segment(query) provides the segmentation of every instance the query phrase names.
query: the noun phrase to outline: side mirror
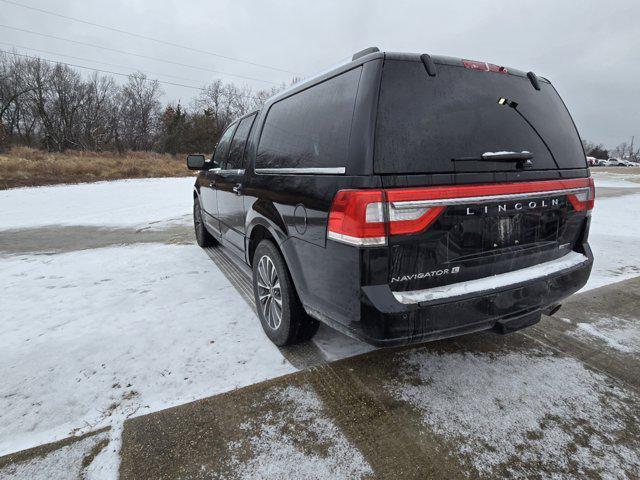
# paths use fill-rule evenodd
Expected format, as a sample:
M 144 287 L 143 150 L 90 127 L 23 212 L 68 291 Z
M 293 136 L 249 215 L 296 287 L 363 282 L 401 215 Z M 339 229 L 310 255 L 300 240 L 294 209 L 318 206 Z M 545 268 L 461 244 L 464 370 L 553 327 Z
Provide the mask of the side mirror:
M 187 155 L 187 167 L 192 170 L 203 170 L 205 163 L 205 156 L 199 154 Z

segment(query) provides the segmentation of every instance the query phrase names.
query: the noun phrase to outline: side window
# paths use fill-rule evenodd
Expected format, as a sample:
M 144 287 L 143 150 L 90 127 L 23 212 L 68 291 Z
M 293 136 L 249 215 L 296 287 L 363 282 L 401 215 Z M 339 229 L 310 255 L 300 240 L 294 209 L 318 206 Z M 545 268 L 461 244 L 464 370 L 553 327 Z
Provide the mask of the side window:
M 224 168 L 227 169 L 243 169 L 243 162 L 245 146 L 255 117 L 255 114 L 241 120 L 231 143 L 227 164 Z
M 237 124 L 233 124 L 228 127 L 222 135 L 219 141 L 214 153 L 213 160 L 214 167 L 223 168 L 227 158 L 232 137 L 235 130 Z
M 351 126 L 359 80 L 362 67 L 347 72 L 273 104 L 267 115 L 259 143 L 256 160 L 256 168 L 275 168 L 346 167 Z

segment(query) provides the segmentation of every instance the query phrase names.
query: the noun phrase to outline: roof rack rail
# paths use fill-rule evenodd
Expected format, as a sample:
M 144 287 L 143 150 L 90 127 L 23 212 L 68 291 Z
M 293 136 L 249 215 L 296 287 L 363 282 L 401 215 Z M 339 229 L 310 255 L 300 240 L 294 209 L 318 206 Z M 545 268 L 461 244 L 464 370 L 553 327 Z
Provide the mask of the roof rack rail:
M 352 57 L 352 61 L 354 61 L 369 54 L 378 52 L 380 51 L 378 47 L 369 47 L 355 53 Z

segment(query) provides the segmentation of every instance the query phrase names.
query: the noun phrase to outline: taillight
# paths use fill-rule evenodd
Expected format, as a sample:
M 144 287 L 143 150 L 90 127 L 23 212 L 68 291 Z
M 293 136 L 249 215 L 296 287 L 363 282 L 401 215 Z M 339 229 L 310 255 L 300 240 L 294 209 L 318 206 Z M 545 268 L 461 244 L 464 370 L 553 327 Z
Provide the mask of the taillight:
M 356 245 L 385 245 L 387 236 L 386 225 L 384 217 L 384 199 L 382 190 L 340 190 L 334 198 L 328 220 L 328 238 L 345 243 Z
M 389 233 L 393 235 L 402 235 L 418 233 L 428 228 L 437 219 L 444 209 L 444 206 L 427 206 L 415 205 L 410 202 L 393 202 L 394 194 L 388 190 Z
M 328 222 L 328 238 L 345 243 L 356 245 L 386 245 L 387 235 L 401 235 L 421 232 L 434 222 L 443 210 L 444 206 L 428 207 L 411 205 L 411 202 L 401 201 L 401 190 L 341 190 L 336 195 L 333 201 Z
M 588 183 L 587 188 L 581 189 L 575 192 L 571 193 L 567 195 L 575 211 L 588 211 L 592 210 L 594 206 L 595 196 L 595 187 L 594 183 L 593 178 L 588 178 Z
M 438 218 L 448 205 L 496 201 L 520 200 L 523 196 L 550 195 L 566 195 L 576 211 L 588 211 L 593 208 L 595 195 L 594 183 L 592 178 L 491 184 L 473 185 L 439 186 L 414 188 L 351 190 L 340 190 L 334 198 L 329 215 L 327 237 L 345 243 L 362 246 L 386 245 L 388 235 L 401 235 L 416 234 L 429 228 Z

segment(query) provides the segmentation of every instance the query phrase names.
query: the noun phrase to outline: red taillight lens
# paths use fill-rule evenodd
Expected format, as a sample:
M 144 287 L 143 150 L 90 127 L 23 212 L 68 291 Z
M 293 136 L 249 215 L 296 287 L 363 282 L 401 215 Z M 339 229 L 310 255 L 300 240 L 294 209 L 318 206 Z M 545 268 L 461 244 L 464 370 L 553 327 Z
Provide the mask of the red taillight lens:
M 384 218 L 384 196 L 382 190 L 340 190 L 334 198 L 328 220 L 328 238 L 355 245 L 385 245 L 387 234 Z
M 399 190 L 340 190 L 334 198 L 328 220 L 328 238 L 355 245 L 386 245 L 387 234 L 396 235 L 418 233 L 433 223 L 444 209 L 443 206 L 431 207 L 413 206 L 408 202 L 393 203 Z
M 594 206 L 595 196 L 595 187 L 594 183 L 593 178 L 587 178 L 588 182 L 587 187 L 578 192 L 568 194 L 568 197 L 573 207 L 577 211 L 588 211 L 592 210 Z

